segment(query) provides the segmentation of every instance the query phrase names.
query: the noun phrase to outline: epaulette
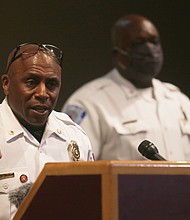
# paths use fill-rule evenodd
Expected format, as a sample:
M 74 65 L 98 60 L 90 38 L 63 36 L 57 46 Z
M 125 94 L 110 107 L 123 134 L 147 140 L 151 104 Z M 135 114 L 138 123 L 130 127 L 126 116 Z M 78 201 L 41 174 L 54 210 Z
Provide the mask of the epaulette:
M 54 114 L 57 119 L 62 121 L 67 125 L 73 125 L 81 131 L 86 135 L 85 131 L 76 123 L 65 113 L 61 112 L 54 111 Z
M 62 121 L 66 124 L 70 124 L 75 125 L 75 124 L 71 119 L 66 113 L 54 111 L 54 114 L 57 119 Z
M 180 88 L 170 83 L 164 83 L 164 84 L 167 88 L 168 89 L 171 91 L 175 92 L 176 91 L 180 91 Z

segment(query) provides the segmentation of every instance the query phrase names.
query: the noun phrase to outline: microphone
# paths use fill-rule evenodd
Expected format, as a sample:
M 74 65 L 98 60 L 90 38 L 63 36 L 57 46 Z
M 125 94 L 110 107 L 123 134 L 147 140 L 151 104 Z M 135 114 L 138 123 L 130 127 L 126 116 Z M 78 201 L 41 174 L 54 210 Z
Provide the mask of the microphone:
M 159 153 L 158 149 L 157 148 L 154 144 L 147 140 L 143 140 L 145 141 L 142 141 L 138 147 L 138 151 L 144 156 L 148 159 L 153 160 L 167 161 L 166 160 L 166 159 L 162 157 Z
M 14 190 L 10 191 L 9 196 L 9 201 L 17 207 L 15 208 L 19 208 L 19 207 L 21 204 L 23 200 L 26 196 L 30 189 L 32 185 L 32 183 L 27 183 Z

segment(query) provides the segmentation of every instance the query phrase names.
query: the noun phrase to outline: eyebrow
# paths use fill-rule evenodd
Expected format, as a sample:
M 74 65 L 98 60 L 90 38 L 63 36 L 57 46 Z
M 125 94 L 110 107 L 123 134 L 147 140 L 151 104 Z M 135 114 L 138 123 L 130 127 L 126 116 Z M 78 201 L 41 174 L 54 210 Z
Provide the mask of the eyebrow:
M 41 78 L 41 76 L 43 79 L 44 75 L 43 76 L 41 75 L 43 74 L 34 71 L 30 71 L 31 72 L 27 72 L 25 75 L 25 77 L 37 77 Z M 49 76 L 48 74 L 48 77 L 45 76 L 45 78 L 52 78 L 53 80 L 53 78 L 58 79 L 59 77 L 58 76 L 54 74 L 50 74 Z

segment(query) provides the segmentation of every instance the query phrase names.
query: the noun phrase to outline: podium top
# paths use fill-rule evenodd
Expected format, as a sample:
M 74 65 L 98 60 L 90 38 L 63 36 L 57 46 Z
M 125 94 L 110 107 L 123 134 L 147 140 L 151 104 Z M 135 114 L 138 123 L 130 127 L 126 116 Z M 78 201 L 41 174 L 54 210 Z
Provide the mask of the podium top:
M 186 169 L 186 168 L 190 168 L 190 162 L 182 161 L 175 162 L 165 161 L 132 161 L 104 160 L 100 161 L 88 162 L 77 162 L 73 163 L 69 162 L 57 163 L 46 163 L 40 175 L 40 176 L 45 175 L 68 175 L 72 173 L 73 174 L 101 174 L 109 172 L 118 173 L 118 174 L 135 172 L 136 173 L 143 173 L 145 172 L 145 168 L 148 168 L 150 174 L 155 172 L 157 169 L 157 175 L 159 172 L 164 175 L 163 170 L 167 170 L 167 174 L 171 173 L 172 174 L 177 167 L 179 171 L 182 174 L 190 174 L 190 169 Z
M 106 161 L 102 161 L 86 162 L 78 162 L 48 163 L 46 164 L 24 200 L 15 216 L 14 220 L 29 219 L 28 216 L 35 214 L 35 210 L 40 210 L 42 216 L 50 215 L 48 211 L 54 206 L 54 213 L 62 215 L 62 206 L 68 203 L 68 199 L 65 204 L 64 200 L 69 198 L 73 201 L 78 200 L 86 193 L 86 198 L 82 201 L 88 205 L 88 212 L 96 219 L 101 219 L 101 217 L 96 218 L 95 214 L 92 214 L 96 209 L 96 215 L 102 216 L 102 220 L 118 220 L 118 201 L 120 190 L 118 193 L 119 185 L 123 182 L 122 180 L 131 176 L 134 178 L 141 178 L 153 175 L 159 179 L 168 178 L 173 178 L 181 176 L 181 178 L 189 178 L 190 172 L 190 162 L 180 161 L 181 162 L 158 161 Z M 56 189 L 57 191 L 59 201 L 55 202 L 55 193 Z M 64 213 L 69 212 L 70 208 L 66 207 Z M 81 210 L 80 203 L 82 202 L 78 202 L 79 206 L 78 210 Z M 44 209 L 39 207 L 45 207 L 45 203 L 48 208 Z M 56 187 L 61 185 L 61 191 Z M 93 200 L 90 195 L 93 191 Z M 62 193 L 63 195 L 61 199 L 59 198 Z M 51 207 L 47 206 L 51 203 Z M 145 187 L 147 185 L 146 179 Z M 142 184 L 141 180 L 139 184 Z

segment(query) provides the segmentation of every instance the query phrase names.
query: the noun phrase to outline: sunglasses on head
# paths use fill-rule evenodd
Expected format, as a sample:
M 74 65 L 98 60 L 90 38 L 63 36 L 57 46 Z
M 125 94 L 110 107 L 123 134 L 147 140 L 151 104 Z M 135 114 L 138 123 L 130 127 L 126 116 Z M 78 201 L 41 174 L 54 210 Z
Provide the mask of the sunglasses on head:
M 31 56 L 33 56 L 39 52 L 37 51 L 41 51 L 56 59 L 59 65 L 62 67 L 63 52 L 57 47 L 53 45 L 49 44 L 28 43 L 27 43 L 23 43 L 25 44 L 21 44 L 15 48 L 12 52 L 13 55 L 10 58 L 8 62 L 6 71 L 7 73 L 11 65 L 14 61 L 20 57 L 21 57 L 24 59 L 28 58 Z

